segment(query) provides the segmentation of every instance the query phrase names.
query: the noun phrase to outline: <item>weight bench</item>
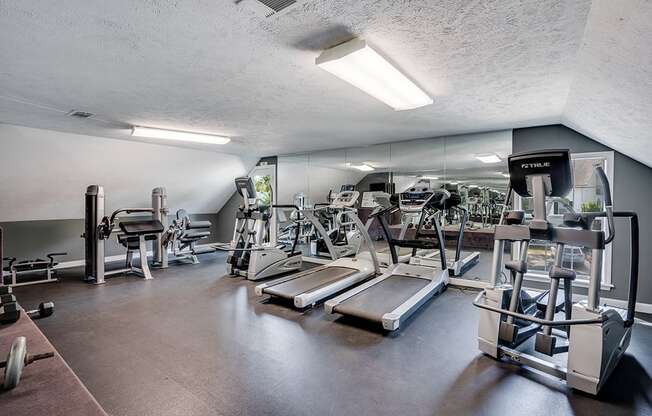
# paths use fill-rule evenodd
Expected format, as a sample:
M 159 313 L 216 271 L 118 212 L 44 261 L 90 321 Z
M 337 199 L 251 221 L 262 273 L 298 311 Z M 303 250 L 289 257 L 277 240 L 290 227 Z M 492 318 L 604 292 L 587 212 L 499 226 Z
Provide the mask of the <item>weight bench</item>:
M 133 273 L 142 275 L 147 281 L 152 278 L 147 259 L 147 241 L 155 240 L 158 234 L 164 232 L 164 227 L 160 220 L 136 220 L 132 221 L 124 221 L 119 224 L 122 234 L 118 234 L 117 238 L 119 243 L 127 249 L 126 257 L 125 268 L 117 270 L 112 270 L 104 273 L 107 275 L 123 273 Z M 133 255 L 137 250 L 139 253 L 139 261 L 137 266 L 133 266 Z
M 3 231 L 0 226 L 0 259 L 8 264 L 0 269 L 0 287 L 5 286 L 19 286 L 58 281 L 55 268 L 58 264 L 53 257 L 67 255 L 67 253 L 50 253 L 46 255 L 48 260 L 41 259 L 17 261 L 16 257 L 3 257 Z M 45 271 L 45 278 L 35 280 L 31 280 L 23 282 L 18 282 L 18 276 L 25 274 L 37 274 Z M 6 275 L 11 277 L 11 282 L 5 285 L 5 279 Z
M 7 266 L 3 267 L 2 272 L 2 277 L 0 280 L 0 286 L 5 285 L 4 280 L 6 275 L 11 276 L 11 282 L 5 286 L 19 286 L 42 283 L 54 282 L 58 281 L 55 268 L 58 264 L 53 257 L 67 255 L 66 251 L 61 253 L 50 253 L 45 256 L 49 259 L 47 260 L 39 258 L 32 260 L 25 260 L 19 261 L 14 257 L 6 257 L 2 258 L 3 262 L 8 262 Z M 31 280 L 22 282 L 18 282 L 18 276 L 28 274 L 37 274 L 45 272 L 45 277 L 37 280 Z
M 211 221 L 193 221 L 185 210 L 181 209 L 176 212 L 176 217 L 169 229 L 164 244 L 165 248 L 171 247 L 174 258 L 169 260 L 190 260 L 193 265 L 199 263 L 197 256 L 199 254 L 211 253 L 217 251 L 211 247 L 206 247 L 198 248 L 195 246 L 197 242 L 208 238 L 211 234 L 208 229 L 212 226 Z

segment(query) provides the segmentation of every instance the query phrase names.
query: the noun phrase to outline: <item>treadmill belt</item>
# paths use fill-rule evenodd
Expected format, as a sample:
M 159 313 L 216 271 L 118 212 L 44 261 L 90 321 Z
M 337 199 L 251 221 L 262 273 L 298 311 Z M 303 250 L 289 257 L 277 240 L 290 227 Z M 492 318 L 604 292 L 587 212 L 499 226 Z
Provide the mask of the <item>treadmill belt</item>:
M 312 291 L 350 276 L 360 271 L 357 269 L 342 267 L 326 267 L 320 269 L 313 273 L 308 273 L 303 276 L 280 284 L 265 288 L 263 292 L 276 296 L 291 299 L 300 294 Z
M 334 312 L 353 316 L 377 322 L 382 322 L 383 315 L 395 309 L 431 282 L 430 280 L 419 278 L 396 275 L 383 280 L 341 303 L 334 308 Z

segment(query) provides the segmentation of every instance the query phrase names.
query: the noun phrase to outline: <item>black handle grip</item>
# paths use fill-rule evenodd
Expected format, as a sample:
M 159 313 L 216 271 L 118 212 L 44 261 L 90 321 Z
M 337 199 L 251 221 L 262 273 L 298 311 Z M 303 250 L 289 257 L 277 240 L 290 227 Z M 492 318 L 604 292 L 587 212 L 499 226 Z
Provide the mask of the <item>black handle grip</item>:
M 606 175 L 602 167 L 598 166 L 595 169 L 596 174 L 601 184 L 601 187 L 603 191 L 605 200 L 605 208 L 607 219 L 609 231 L 609 235 L 605 241 L 605 245 L 609 243 L 614 239 L 615 234 L 615 230 L 613 216 L 613 209 L 612 198 L 609 183 Z
M 595 168 L 596 174 L 601 184 L 601 187 L 603 191 L 605 200 L 605 205 L 609 207 L 613 206 L 612 201 L 610 186 L 605 172 L 602 167 L 599 166 Z

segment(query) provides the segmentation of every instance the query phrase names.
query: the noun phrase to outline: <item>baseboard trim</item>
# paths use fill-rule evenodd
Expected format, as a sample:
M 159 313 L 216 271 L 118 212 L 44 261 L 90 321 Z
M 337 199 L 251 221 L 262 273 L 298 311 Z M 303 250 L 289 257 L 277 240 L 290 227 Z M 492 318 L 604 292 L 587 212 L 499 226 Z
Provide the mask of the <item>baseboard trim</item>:
M 85 266 L 85 259 L 79 260 L 74 260 L 62 262 L 53 268 L 55 269 L 63 269 L 77 267 Z M 126 254 L 120 254 L 122 255 L 105 256 L 105 263 L 124 261 L 126 260 Z M 200 244 L 196 245 L 196 249 L 197 248 L 209 247 L 216 243 L 209 243 L 205 244 Z M 147 254 L 148 258 L 149 257 L 153 256 L 153 251 L 148 249 Z
M 482 289 L 486 286 L 485 282 L 472 281 L 467 279 L 451 278 L 450 283 L 454 285 L 464 286 Z M 601 303 L 606 305 L 626 309 L 628 302 L 625 300 L 601 297 Z M 57 269 L 62 269 L 85 266 L 85 259 L 62 262 L 54 268 Z M 652 314 L 652 304 L 648 303 L 636 302 L 636 310 L 641 313 Z M 327 259 L 320 259 L 306 256 L 302 256 L 304 261 L 320 264 L 328 264 L 333 260 Z M 124 261 L 126 258 L 126 254 L 106 257 L 106 262 L 111 262 Z M 579 299 L 586 299 L 585 295 L 574 294 L 574 298 Z M 197 245 L 198 248 L 211 246 L 213 243 Z M 153 255 L 152 251 L 147 252 L 148 257 Z M 6 271 L 3 275 L 7 275 Z

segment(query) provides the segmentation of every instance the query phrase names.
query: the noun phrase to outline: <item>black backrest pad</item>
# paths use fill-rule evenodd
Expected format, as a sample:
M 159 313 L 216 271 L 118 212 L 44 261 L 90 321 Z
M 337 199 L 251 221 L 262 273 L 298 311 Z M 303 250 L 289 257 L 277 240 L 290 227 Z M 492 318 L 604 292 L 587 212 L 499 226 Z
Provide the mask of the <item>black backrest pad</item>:
M 573 182 L 570 158 L 570 154 L 568 149 L 557 149 L 555 150 L 543 150 L 513 154 L 508 157 L 510 180 L 513 190 L 521 196 L 531 196 L 527 188 L 527 177 L 534 175 L 550 175 L 551 192 L 550 196 L 557 196 L 561 197 L 566 196 L 573 186 Z
M 164 227 L 160 220 L 137 220 L 135 221 L 124 221 L 119 224 L 120 228 L 124 234 L 129 235 L 138 235 L 155 234 L 160 233 L 164 231 Z

